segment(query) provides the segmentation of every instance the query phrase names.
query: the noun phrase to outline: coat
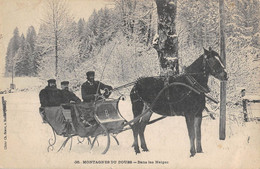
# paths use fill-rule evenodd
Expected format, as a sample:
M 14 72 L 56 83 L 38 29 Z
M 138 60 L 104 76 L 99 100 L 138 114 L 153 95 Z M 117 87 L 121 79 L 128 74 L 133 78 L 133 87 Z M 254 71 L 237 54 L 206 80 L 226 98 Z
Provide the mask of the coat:
M 46 86 L 45 88 L 40 91 L 39 95 L 41 106 L 41 107 L 45 107 L 60 106 L 61 102 L 62 104 L 63 97 L 61 92 L 62 91 L 56 88 L 57 87 L 52 87 Z
M 101 91 L 99 90 L 104 90 L 106 87 L 108 90 L 112 90 L 112 87 L 108 85 L 106 85 L 98 81 L 93 81 L 95 82 L 91 85 L 87 80 L 86 82 L 82 84 L 81 89 L 82 98 L 84 102 L 88 102 L 95 101 L 95 94 L 97 94 L 101 95 Z M 106 93 L 103 95 L 107 98 L 109 97 L 110 93 Z
M 61 91 L 63 98 L 62 103 L 70 103 L 70 101 L 73 101 L 77 103 L 80 103 L 81 101 L 74 93 L 68 90 L 65 89 L 61 90 Z

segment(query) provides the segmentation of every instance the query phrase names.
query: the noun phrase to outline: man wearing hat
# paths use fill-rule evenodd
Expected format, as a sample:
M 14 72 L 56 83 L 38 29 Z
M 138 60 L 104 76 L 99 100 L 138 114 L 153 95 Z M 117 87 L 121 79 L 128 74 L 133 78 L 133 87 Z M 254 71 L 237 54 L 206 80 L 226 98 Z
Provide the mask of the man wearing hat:
M 69 103 L 71 102 L 80 103 L 81 101 L 73 92 L 69 91 L 69 81 L 62 81 L 61 84 L 61 90 L 63 98 L 62 104 L 63 103 Z
M 112 87 L 108 85 L 106 85 L 98 81 L 96 81 L 94 80 L 95 76 L 95 72 L 93 71 L 89 71 L 86 73 L 87 79 L 87 81 L 86 82 L 82 84 L 81 89 L 82 98 L 84 102 L 92 102 L 96 100 L 98 95 L 101 95 L 101 91 L 99 90 L 103 90 L 106 92 L 102 95 L 106 98 L 108 98 L 109 97 L 111 93 Z
M 62 102 L 62 95 L 61 90 L 59 90 L 56 86 L 56 80 L 54 79 L 49 79 L 48 82 L 48 86 L 47 86 L 43 89 L 40 91 L 39 95 L 41 106 L 41 107 L 45 107 L 60 106 L 60 105 Z

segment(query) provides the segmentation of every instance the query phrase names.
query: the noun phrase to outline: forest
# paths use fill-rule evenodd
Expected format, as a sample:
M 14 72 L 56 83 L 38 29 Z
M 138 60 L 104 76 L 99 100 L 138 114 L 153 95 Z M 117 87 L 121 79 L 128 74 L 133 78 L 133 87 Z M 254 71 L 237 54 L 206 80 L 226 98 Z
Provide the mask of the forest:
M 92 70 L 96 71 L 96 79 L 115 85 L 123 84 L 134 81 L 140 77 L 151 76 L 155 76 L 160 74 L 158 55 L 153 45 L 153 39 L 157 36 L 158 19 L 155 1 L 151 0 L 114 0 L 112 7 L 95 10 L 89 18 L 74 19 L 73 12 L 69 8 L 65 1 L 51 0 L 46 1 L 46 9 L 41 20 L 39 30 L 35 30 L 34 26 L 30 26 L 27 30 L 26 34 L 20 34 L 18 26 L 14 29 L 12 38 L 10 39 L 6 54 L 5 77 L 13 76 L 29 76 L 38 77 L 42 79 L 56 78 L 58 80 L 69 80 L 73 86 L 79 87 L 81 83 L 85 80 L 85 74 L 88 70 Z M 227 95 L 230 101 L 239 96 L 237 90 L 240 87 L 245 87 L 249 92 L 258 91 L 260 83 L 259 77 L 260 73 L 259 55 L 260 53 L 260 29 L 259 25 L 260 21 L 260 4 L 258 0 L 225 0 L 225 9 L 226 67 L 229 77 L 227 84 Z M 177 2 L 177 10 L 176 27 L 178 39 L 178 46 L 179 68 L 181 73 L 184 66 L 188 66 L 203 53 L 203 47 L 206 48 L 212 47 L 214 51 L 219 51 L 220 42 L 219 27 L 219 7 L 218 0 L 197 0 L 195 1 L 183 0 Z M 211 78 L 209 84 L 212 89 L 212 96 L 218 97 L 219 89 L 219 85 L 218 81 Z

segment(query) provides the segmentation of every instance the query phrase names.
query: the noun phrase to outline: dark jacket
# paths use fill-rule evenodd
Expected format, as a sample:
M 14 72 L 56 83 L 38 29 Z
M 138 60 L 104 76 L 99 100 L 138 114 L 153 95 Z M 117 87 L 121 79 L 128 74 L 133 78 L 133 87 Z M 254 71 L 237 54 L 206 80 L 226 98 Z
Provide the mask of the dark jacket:
M 62 103 L 70 103 L 70 101 L 73 101 L 77 103 L 80 103 L 81 101 L 74 93 L 66 89 L 65 89 L 61 90 L 61 91 L 63 98 Z
M 56 87 L 52 87 L 46 86 L 45 88 L 40 91 L 39 95 L 41 106 L 41 107 L 45 107 L 60 106 L 60 105 L 62 102 L 62 95 L 61 90 L 57 89 Z
M 98 81 L 94 81 L 94 82 L 91 86 L 90 84 L 87 80 L 86 82 L 82 84 L 81 89 L 82 98 L 84 102 L 88 102 L 95 101 L 95 94 L 97 94 L 101 95 L 101 91 L 99 90 L 104 90 L 106 87 L 108 90 L 112 90 L 112 87 L 108 85 L 106 85 Z M 107 99 L 111 93 L 104 93 L 104 95 Z

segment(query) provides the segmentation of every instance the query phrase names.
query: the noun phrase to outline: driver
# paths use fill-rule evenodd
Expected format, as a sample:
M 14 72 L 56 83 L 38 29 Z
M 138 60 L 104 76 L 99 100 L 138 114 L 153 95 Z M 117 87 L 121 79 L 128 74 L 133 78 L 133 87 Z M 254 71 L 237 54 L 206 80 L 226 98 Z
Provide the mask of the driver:
M 106 92 L 102 95 L 106 98 L 108 98 L 110 96 L 111 92 L 110 92 L 113 88 L 111 86 L 103 84 L 103 83 L 94 80 L 95 76 L 95 72 L 93 71 L 89 71 L 86 73 L 87 79 L 87 81 L 81 85 L 81 91 L 83 102 L 94 102 L 97 98 L 100 94 L 101 96 L 101 91 L 99 90 L 103 90 Z

